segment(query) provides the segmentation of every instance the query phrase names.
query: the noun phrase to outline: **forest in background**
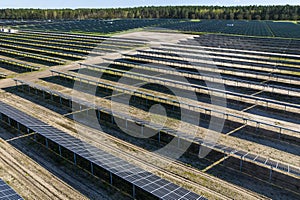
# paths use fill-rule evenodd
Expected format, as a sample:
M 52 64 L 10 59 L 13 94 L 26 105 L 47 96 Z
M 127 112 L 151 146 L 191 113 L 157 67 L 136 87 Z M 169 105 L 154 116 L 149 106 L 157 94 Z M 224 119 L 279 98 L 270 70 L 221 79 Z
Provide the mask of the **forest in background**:
M 73 20 L 96 19 L 135 18 L 165 18 L 188 19 L 213 19 L 258 20 L 299 20 L 300 16 L 300 6 L 283 5 L 281 6 L 235 6 L 231 7 L 211 6 L 172 6 L 150 7 L 121 8 L 101 9 L 0 9 L 0 19 L 23 20 L 57 20 L 66 19 Z

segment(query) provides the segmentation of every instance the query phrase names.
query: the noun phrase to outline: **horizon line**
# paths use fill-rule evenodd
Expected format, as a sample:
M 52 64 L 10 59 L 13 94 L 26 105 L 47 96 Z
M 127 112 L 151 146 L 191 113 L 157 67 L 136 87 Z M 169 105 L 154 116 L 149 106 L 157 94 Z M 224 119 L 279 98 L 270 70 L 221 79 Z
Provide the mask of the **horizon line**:
M 125 7 L 119 6 L 121 7 L 47 7 L 41 8 L 43 7 L 0 7 L 0 9 L 73 9 L 71 10 L 80 9 L 128 9 L 132 8 L 149 7 L 181 7 L 185 6 L 200 7 L 237 7 L 260 6 L 300 6 L 300 5 L 296 4 L 271 4 L 267 5 L 259 4 L 251 4 L 247 5 L 151 5 L 139 6 Z

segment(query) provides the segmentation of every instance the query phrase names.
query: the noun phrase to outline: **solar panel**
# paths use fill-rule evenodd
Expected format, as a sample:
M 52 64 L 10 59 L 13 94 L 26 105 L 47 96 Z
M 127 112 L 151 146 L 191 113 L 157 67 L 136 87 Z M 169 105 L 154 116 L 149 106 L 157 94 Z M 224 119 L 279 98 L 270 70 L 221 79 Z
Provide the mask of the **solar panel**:
M 223 62 L 230 62 L 232 57 L 235 58 L 244 58 L 244 56 L 234 54 L 230 54 L 230 56 L 228 56 L 228 52 L 224 53 L 219 53 L 214 50 L 214 51 L 207 50 L 199 52 L 195 51 L 188 50 L 184 48 L 176 47 L 176 50 L 168 48 L 156 47 L 155 47 L 148 51 L 142 50 L 137 52 L 141 52 L 149 54 L 156 54 L 161 55 L 159 54 L 164 54 L 164 52 L 171 52 L 175 53 L 176 51 L 176 57 L 184 56 L 186 59 L 186 57 L 191 58 L 198 58 L 197 63 L 200 62 L 201 64 L 200 66 L 208 68 L 214 68 L 212 67 L 216 65 L 210 64 L 206 64 L 204 61 L 202 65 L 202 61 L 206 59 L 206 57 L 202 55 L 208 55 L 217 56 L 223 55 L 221 56 L 227 56 L 218 58 Z M 299 80 L 299 78 L 297 77 L 293 77 L 285 75 L 277 74 L 272 74 L 271 77 L 276 77 L 285 78 L 295 80 Z M 264 75 L 270 76 L 267 72 L 260 72 L 248 70 L 247 72 L 250 72 L 251 74 Z M 251 61 L 269 61 L 269 59 L 258 58 L 256 57 L 251 57 Z M 246 71 L 243 69 L 233 69 L 231 68 L 228 70 L 233 71 Z M 218 66 L 218 68 L 223 69 L 228 69 L 221 66 Z M 274 66 L 270 64 L 268 68 L 274 68 Z M 250 67 L 252 62 L 251 63 L 247 63 Z M 263 67 L 268 67 L 267 65 Z M 195 64 L 194 61 L 193 64 Z M 192 54 L 194 55 L 189 55 Z M 134 63 L 133 61 L 132 64 Z M 177 70 L 180 71 L 182 70 Z
M 50 140 L 80 156 L 86 155 L 87 151 L 91 150 L 94 154 L 89 155 L 88 157 L 83 157 L 92 163 L 99 166 L 123 179 L 161 199 L 169 199 L 163 197 L 166 195 L 172 195 L 177 199 L 181 199 L 181 197 L 190 193 L 191 192 L 153 174 L 135 166 L 123 160 L 108 153 L 74 137 L 66 133 L 48 125 L 43 122 L 28 115 L 0 101 L 0 112 L 4 114 L 10 118 L 29 128 L 34 132 L 41 135 Z M 173 188 L 179 189 L 180 193 L 174 193 Z M 194 193 L 192 194 L 199 199 L 203 197 Z M 160 194 L 164 194 L 164 196 L 159 196 Z M 35 122 L 34 126 L 31 122 Z M 150 183 L 145 185 L 145 182 Z
M 254 159 L 258 157 L 258 155 L 253 154 L 249 153 L 245 155 L 244 158 L 251 160 L 256 160 Z
M 246 154 L 248 153 L 245 151 L 238 151 L 233 154 L 237 155 L 238 157 L 242 157 Z
M 300 168 L 298 167 L 299 168 L 293 167 L 290 166 L 289 168 L 289 172 L 297 176 L 300 176 Z
M 7 200 L 23 200 L 23 198 L 18 194 L 8 185 L 1 179 L 0 180 L 0 199 Z
M 266 164 L 272 167 L 273 168 L 279 167 L 278 166 L 278 162 L 276 161 L 274 161 L 270 159 L 269 158 Z
M 240 78 L 226 77 L 223 76 L 222 79 L 227 80 L 245 83 L 252 84 L 258 86 L 262 86 L 266 87 L 267 86 L 271 86 L 275 88 L 284 89 L 288 91 L 300 91 L 298 88 L 294 88 L 282 86 L 271 84 L 265 85 L 267 84 L 260 83 L 256 81 L 249 80 L 245 80 Z M 179 65 L 180 64 L 192 65 L 186 61 L 174 60 L 166 58 L 154 57 L 155 56 L 137 55 L 133 55 L 135 56 L 129 55 L 124 55 L 126 56 L 133 57 L 137 59 L 148 60 L 146 61 L 150 60 L 151 62 L 155 61 L 159 61 L 168 63 L 168 65 L 172 65 L 175 63 Z M 207 74 L 205 74 L 205 76 L 214 78 L 218 79 L 219 77 L 215 75 Z M 247 62 L 235 61 L 230 61 L 231 63 L 240 64 L 246 63 Z M 204 77 L 202 76 L 199 74 L 200 77 Z M 249 63 L 252 64 L 256 64 L 254 63 Z M 221 61 L 224 62 L 224 60 Z
M 282 163 L 278 163 L 278 164 L 277 168 L 283 171 L 288 172 L 289 172 L 289 168 L 288 165 Z
M 230 148 L 226 146 L 221 144 L 217 144 L 203 143 L 203 139 L 198 137 L 194 137 L 185 133 L 170 128 L 164 127 L 161 129 L 161 126 L 157 126 L 148 123 L 147 121 L 143 121 L 140 119 L 120 113 L 114 112 L 114 116 L 118 117 L 122 116 L 125 120 L 141 122 L 145 125 L 156 130 L 157 128 L 160 129 L 170 135 L 179 137 L 185 140 L 191 140 L 197 143 L 217 151 L 234 156 L 248 160 L 265 165 L 268 167 L 271 165 L 274 166 L 274 164 L 265 163 L 268 158 L 259 157 L 258 155 L 252 154 L 249 152 L 243 151 L 239 151 L 230 147 Z M 63 95 L 69 100 L 74 100 L 76 103 L 95 108 L 103 112 L 104 110 L 107 114 L 112 112 L 106 108 L 101 107 L 82 100 L 70 97 L 71 96 Z M 297 172 L 297 170 L 288 170 L 289 166 L 290 165 L 275 161 L 273 162 L 277 162 L 275 168 L 282 171 L 293 173 L 300 177 L 300 173 Z M 30 87 L 37 88 L 44 91 L 44 88 L 38 85 L 19 80 L 15 80 L 23 84 L 29 85 Z M 54 132 L 58 129 L 49 128 L 49 125 L 36 125 L 42 129 L 40 129 L 41 133 L 43 127 L 47 127 L 47 129 L 52 131 L 48 137 L 52 137 L 52 132 Z M 60 143 L 66 147 L 72 148 L 73 144 L 71 144 L 67 141 L 61 140 L 63 139 L 61 136 Z M 90 154 L 86 152 L 82 155 L 83 157 Z M 95 159 L 91 157 L 89 160 L 94 161 Z M 98 150 L 89 149 L 90 152 Z M 52 91 L 58 94 L 59 95 L 61 94 L 56 91 Z M 63 138 L 72 137 L 68 135 Z M 54 139 L 58 139 L 60 137 L 56 136 Z M 81 155 L 81 151 L 77 153 Z M 42 134 L 47 135 L 47 132 Z M 35 127 L 33 124 L 31 127 Z M 27 119 L 25 116 L 25 120 Z M 21 118 L 20 116 L 17 117 Z M 285 129 L 288 130 L 290 129 Z
M 266 164 L 267 159 L 263 157 L 259 156 L 255 158 L 255 161 L 261 163 L 262 164 Z
M 111 87 L 117 90 L 122 90 L 123 93 L 127 93 L 135 95 L 137 94 L 141 96 L 145 96 L 146 93 L 141 91 L 136 91 L 136 90 L 123 87 L 105 83 L 107 82 L 93 81 L 86 78 L 81 78 L 71 74 L 53 70 L 50 70 L 51 72 L 56 73 L 60 76 L 67 77 L 75 80 L 77 79 L 84 80 L 90 83 L 94 83 L 100 87 L 104 86 L 105 87 Z M 273 128 L 277 128 L 282 130 L 291 131 L 299 134 L 300 132 L 296 130 L 294 130 L 280 126 L 271 124 L 267 122 L 257 121 L 254 119 L 246 118 L 233 114 L 229 113 L 225 113 L 221 111 L 217 110 L 209 109 L 212 113 L 225 114 L 226 116 L 235 117 L 236 119 L 240 119 L 243 118 L 243 122 L 241 123 L 247 124 L 251 123 L 249 122 L 262 124 Z M 201 106 L 187 103 L 179 101 L 177 101 L 179 104 L 188 106 L 190 110 L 197 111 L 206 110 L 208 109 L 203 106 Z M 150 93 L 146 94 L 153 97 L 157 100 L 159 100 L 172 105 L 172 103 L 176 100 L 165 97 L 159 96 L 157 96 Z

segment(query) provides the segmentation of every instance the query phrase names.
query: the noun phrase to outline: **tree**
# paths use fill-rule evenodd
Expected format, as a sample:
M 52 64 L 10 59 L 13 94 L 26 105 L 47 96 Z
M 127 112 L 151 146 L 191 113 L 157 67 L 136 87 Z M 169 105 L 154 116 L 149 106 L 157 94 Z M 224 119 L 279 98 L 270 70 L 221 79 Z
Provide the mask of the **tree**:
M 233 20 L 235 18 L 235 14 L 231 12 L 229 16 L 230 16 L 230 20 Z
M 242 20 L 243 18 L 243 14 L 238 14 L 237 17 L 238 20 Z
M 260 15 L 256 15 L 255 18 L 257 20 L 261 20 L 261 16 Z
M 242 20 L 245 19 L 249 20 L 253 19 L 260 20 L 258 19 L 273 20 L 298 20 L 300 15 L 300 6 L 298 5 L 293 6 L 289 5 L 283 6 L 233 6 L 229 7 L 211 6 L 179 6 L 149 7 L 124 8 L 108 9 L 50 9 L 0 9 L 0 19 L 22 19 L 26 20 L 41 19 L 39 20 L 48 19 L 97 19 L 120 18 L 185 18 L 196 19 L 232 19 L 230 20 L 238 19 Z

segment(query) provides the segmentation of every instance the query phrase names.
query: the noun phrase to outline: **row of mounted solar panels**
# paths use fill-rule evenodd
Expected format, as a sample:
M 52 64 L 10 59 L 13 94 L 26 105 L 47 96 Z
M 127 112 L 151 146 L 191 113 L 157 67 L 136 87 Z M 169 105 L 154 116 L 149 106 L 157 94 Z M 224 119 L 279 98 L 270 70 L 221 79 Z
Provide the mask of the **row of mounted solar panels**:
M 173 104 L 182 105 L 186 106 L 192 109 L 210 111 L 215 113 L 219 113 L 223 115 L 227 118 L 229 117 L 233 117 L 237 119 L 240 119 L 244 121 L 253 122 L 257 124 L 258 125 L 265 125 L 269 126 L 273 128 L 278 128 L 278 130 L 282 130 L 291 131 L 296 133 L 300 133 L 299 131 L 276 125 L 271 124 L 266 122 L 259 121 L 241 116 L 229 113 L 211 109 L 202 106 L 196 105 L 195 105 L 183 102 L 180 102 L 177 100 L 166 97 L 157 96 L 150 93 L 146 93 L 141 91 L 138 91 L 133 89 L 127 88 L 113 84 L 108 83 L 99 81 L 98 82 L 96 81 L 85 78 L 67 73 L 53 70 L 50 70 L 51 72 L 63 77 L 70 78 L 75 80 L 79 80 L 81 82 L 85 82 L 89 84 L 96 84 L 97 86 L 104 87 L 115 88 L 113 89 L 119 90 L 124 93 L 129 93 L 135 95 L 137 94 L 141 96 L 150 97 L 154 99 L 158 99 L 162 102 L 166 102 L 167 103 L 169 102 Z
M 3 200 L 23 200 L 23 199 L 20 195 L 16 193 L 16 191 L 11 188 L 8 184 L 1 179 L 0 180 L 0 199 Z
M 224 48 L 209 46 L 201 46 L 197 45 L 197 43 L 193 41 L 188 41 L 190 42 L 185 42 L 189 45 L 179 44 L 170 44 L 164 43 L 159 47 L 151 47 L 151 49 L 158 50 L 162 49 L 163 50 L 173 52 L 176 54 L 188 53 L 193 54 L 215 55 L 223 56 L 231 58 L 231 57 L 246 58 L 251 58 L 252 60 L 261 61 L 269 61 L 273 59 L 271 58 L 280 58 L 282 59 L 272 60 L 278 63 L 291 64 L 297 64 L 297 60 L 300 56 L 295 55 L 291 54 L 274 53 L 268 52 L 264 52 L 249 50 L 244 50 L 236 48 Z M 290 59 L 295 59 L 293 60 L 288 60 Z
M 82 41 L 94 41 L 92 42 L 99 41 L 101 42 L 107 40 L 118 42 L 125 42 L 129 44 L 136 45 L 143 45 L 148 41 L 146 40 L 140 39 L 136 39 L 121 37 L 116 37 L 98 36 L 94 36 L 84 35 L 74 34 L 59 32 L 47 32 L 47 33 L 40 31 L 36 30 L 34 31 L 30 31 L 22 30 L 21 33 L 26 34 L 35 34 L 39 36 L 47 36 L 56 37 L 54 36 L 62 37 L 70 39 L 82 39 Z
M 205 198 L 187 190 L 155 175 L 129 163 L 97 148 L 89 144 L 66 133 L 61 131 L 54 127 L 50 126 L 45 123 L 22 112 L 7 104 L 0 102 L 0 112 L 10 118 L 25 126 L 37 134 L 41 135 L 57 144 L 82 157 L 94 164 L 110 172 L 120 178 L 130 183 L 134 186 L 140 188 L 156 197 L 160 199 L 180 199 L 184 200 L 201 199 L 205 199 Z
M 300 45 L 300 41 L 298 40 L 293 40 L 281 38 L 273 38 L 255 37 L 235 36 L 226 35 L 210 34 L 205 34 L 207 35 L 203 35 L 196 38 L 205 40 L 209 39 L 212 39 L 217 42 L 218 41 L 222 40 L 225 41 L 234 41 L 241 42 L 239 41 L 248 42 L 259 43 L 260 45 L 265 46 L 275 47 L 282 48 L 286 47 L 289 43 L 290 42 L 293 47 Z
M 15 80 L 24 85 L 30 86 L 30 87 L 34 88 L 51 93 L 51 94 L 56 95 L 78 104 L 84 106 L 88 108 L 92 108 L 105 113 L 118 117 L 120 117 L 126 120 L 132 120 L 142 125 L 150 127 L 154 129 L 158 129 L 167 133 L 174 136 L 187 140 L 192 140 L 200 144 L 208 147 L 217 151 L 245 160 L 249 160 L 256 163 L 264 165 L 264 166 L 273 168 L 293 175 L 300 176 L 300 168 L 284 163 L 273 160 L 269 158 L 263 157 L 253 153 L 241 150 L 237 150 L 231 147 L 226 146 L 221 144 L 212 144 L 204 142 L 203 139 L 196 137 L 193 135 L 189 135 L 180 131 L 173 129 L 165 127 L 162 128 L 158 125 L 153 124 L 148 122 L 122 113 L 112 112 L 110 109 L 96 105 L 92 103 L 73 97 L 63 94 L 59 92 L 44 88 L 44 87 L 34 84 L 19 80 Z
M 78 31 L 82 32 L 83 31 L 91 33 L 100 33 L 104 34 L 117 32 L 124 31 L 132 29 L 148 27 L 163 25 L 167 23 L 170 24 L 180 20 L 176 19 L 120 19 L 115 19 L 113 20 L 83 20 L 77 21 L 79 20 L 67 21 L 63 20 L 58 23 L 43 23 L 37 24 L 30 26 L 21 26 L 21 30 L 31 30 L 43 32 L 46 32 L 50 34 L 57 32 L 67 34 L 71 34 L 73 32 Z M 87 38 L 96 37 L 100 38 L 101 36 L 79 35 L 83 38 Z
M 0 63 L 3 64 L 7 64 L 16 66 L 25 68 L 37 71 L 38 69 L 39 71 L 40 67 L 26 64 L 26 63 L 21 62 L 13 60 L 7 59 L 0 59 Z
M 243 83 L 247 84 L 251 84 L 257 86 L 268 87 L 272 87 L 275 89 L 281 89 L 289 91 L 298 92 L 300 92 L 300 89 L 295 87 L 289 87 L 278 85 L 265 83 L 261 83 L 257 81 L 247 80 L 242 79 L 237 77 L 234 78 L 230 77 L 226 77 L 225 79 L 224 75 L 222 78 L 225 80 Z M 153 60 L 155 59 L 157 61 L 169 63 L 174 63 L 184 65 L 190 65 L 190 63 L 186 61 L 177 60 L 165 58 L 156 57 L 144 55 L 134 55 L 136 56 L 131 56 L 138 59 Z M 214 74 L 205 74 L 206 77 L 216 78 L 220 78 L 220 77 Z M 243 62 L 237 61 L 235 61 L 236 64 L 243 64 Z M 229 61 L 232 63 L 234 63 L 233 61 Z
M 300 44 L 298 40 L 294 40 L 286 39 L 279 41 L 275 39 L 268 39 L 268 40 L 260 38 L 255 38 L 255 40 L 244 37 L 229 36 L 219 35 L 201 35 L 203 36 L 195 37 L 197 41 L 206 43 L 208 44 L 210 40 L 213 44 L 218 44 L 222 43 L 230 45 L 236 45 L 241 44 L 243 48 L 243 46 L 245 46 L 256 48 L 260 47 L 264 49 L 268 49 L 272 50 L 272 49 L 276 50 L 276 46 L 278 51 L 282 50 L 288 47 L 292 50 L 299 51 L 296 46 Z
M 289 103 L 287 102 L 274 100 L 261 97 L 257 96 L 255 96 L 239 93 L 226 90 L 222 90 L 214 88 L 209 88 L 205 86 L 198 84 L 193 84 L 191 83 L 187 84 L 183 82 L 180 84 L 187 85 L 188 85 L 193 88 L 198 89 L 213 91 L 222 93 L 236 96 L 238 97 L 247 98 L 251 99 L 268 103 L 271 103 L 278 104 L 295 108 L 300 108 L 300 105 L 296 104 Z M 114 64 L 121 65 L 128 65 L 131 67 L 135 67 L 133 66 L 139 65 L 136 61 L 132 61 L 123 59 L 122 60 L 114 61 Z M 174 72 L 182 73 L 183 75 L 186 74 L 186 76 L 191 75 L 199 75 L 199 72 L 193 72 L 181 69 L 176 69 L 176 72 L 174 69 Z M 158 71 L 165 70 L 169 69 L 163 66 L 155 66 L 151 65 L 152 70 L 156 69 Z M 83 65 L 92 67 L 96 68 L 99 68 L 99 65 L 91 65 L 85 64 Z M 146 65 L 142 66 L 145 68 L 150 68 Z M 155 79 L 158 77 L 152 76 L 153 79 Z M 172 82 L 172 79 L 167 81 Z M 131 72 L 126 72 L 129 73 Z
M 278 44 L 277 49 L 276 46 L 268 45 L 263 45 L 264 41 L 260 42 L 249 41 L 237 38 L 233 39 L 228 38 L 225 36 L 213 37 L 215 38 L 205 36 L 201 36 L 196 38 L 195 39 L 199 46 L 208 46 L 228 48 L 230 47 L 238 49 L 251 50 L 264 51 L 274 53 L 280 53 L 284 54 L 285 53 L 294 54 L 298 56 L 300 55 L 300 51 L 296 48 L 292 47 L 292 45 L 294 46 L 292 41 L 287 40 L 286 43 L 282 44 Z M 185 44 L 194 43 L 195 45 L 195 41 L 190 39 L 186 41 L 181 41 L 181 44 Z
M 288 62 L 288 59 L 292 59 L 296 60 L 300 58 L 300 55 L 291 54 L 279 52 L 270 52 L 257 50 L 251 49 L 247 49 L 237 48 L 233 46 L 230 46 L 222 47 L 219 45 L 208 45 L 210 44 L 205 45 L 201 45 L 194 40 L 190 40 L 186 41 L 181 41 L 180 43 L 176 44 L 169 44 L 165 43 L 161 45 L 165 47 L 177 48 L 195 50 L 202 50 L 217 52 L 224 52 L 233 53 L 237 52 L 237 53 L 245 55 L 260 56 L 268 57 L 273 58 L 278 58 L 287 59 L 284 63 Z
M 70 40 L 63 38 L 43 37 L 37 37 L 34 35 L 18 35 L 14 37 L 8 34 L 8 35 L 1 33 L 0 36 L 0 46 L 12 47 L 18 49 L 24 49 L 31 50 L 28 48 L 33 48 L 33 50 L 40 50 L 46 53 L 50 53 L 55 54 L 59 56 L 65 56 L 82 59 L 85 55 L 89 54 L 93 50 L 94 55 L 97 51 L 102 50 L 108 53 L 113 52 L 119 50 L 130 49 L 136 46 L 123 42 L 119 42 L 112 39 L 104 40 L 99 44 L 91 42 L 81 42 L 77 40 Z
M 178 59 L 183 60 L 191 60 L 187 62 L 190 65 L 194 65 L 198 67 L 204 68 L 216 68 L 216 65 L 220 68 L 227 69 L 233 71 L 231 67 L 214 64 L 211 63 L 218 62 L 222 62 L 230 64 L 238 64 L 247 66 L 252 67 L 257 67 L 273 69 L 279 69 L 295 71 L 300 71 L 300 70 L 295 67 L 291 67 L 283 65 L 276 65 L 277 61 L 273 61 L 269 59 L 261 58 L 255 58 L 251 57 L 251 59 L 240 55 L 234 55 L 226 56 L 218 54 L 208 52 L 204 52 L 200 53 L 178 48 L 179 53 L 174 50 L 166 48 L 153 48 L 150 50 L 139 50 L 138 52 L 144 55 L 148 55 L 160 57 L 172 57 L 174 60 L 174 62 L 178 62 Z M 262 71 L 255 71 L 248 69 L 248 73 L 256 74 L 261 75 L 267 75 L 273 77 L 287 78 L 291 78 L 299 81 L 300 78 L 291 76 L 275 74 L 270 74 L 270 71 L 266 72 Z M 298 65 L 300 66 L 299 61 L 298 63 L 286 62 L 284 63 Z M 235 71 L 242 71 L 246 69 L 235 68 Z M 190 55 L 191 52 L 194 55 Z
M 170 79 L 171 76 L 180 76 L 178 75 L 187 76 L 191 75 L 203 76 L 198 73 L 191 72 L 187 72 L 184 70 L 179 70 L 173 71 L 161 66 L 137 66 L 137 69 L 158 71 L 158 72 L 162 73 L 163 72 L 168 72 L 165 74 L 170 76 L 168 77 L 161 77 L 151 76 L 152 71 L 148 75 L 127 71 L 118 69 L 118 65 L 123 66 L 135 67 L 137 64 L 134 62 L 122 60 L 123 61 L 117 61 L 113 63 L 117 65 L 117 67 L 111 67 L 111 64 L 108 68 L 106 64 L 100 65 L 96 65 L 84 64 L 80 63 L 80 65 L 92 70 L 106 72 L 104 73 L 122 74 L 126 77 L 133 78 L 139 80 L 146 78 L 142 81 L 146 81 L 150 83 L 156 83 L 164 85 L 165 84 L 170 84 L 174 87 L 188 88 L 193 91 L 201 93 L 201 91 L 215 91 L 219 93 L 222 93 L 226 95 L 230 95 L 255 101 L 257 104 L 262 102 L 265 104 L 277 104 L 281 106 L 284 106 L 299 109 L 300 107 L 299 105 L 265 98 L 244 94 L 213 88 L 209 88 L 203 85 L 190 83 L 186 83 L 182 81 L 178 81 L 174 79 Z

